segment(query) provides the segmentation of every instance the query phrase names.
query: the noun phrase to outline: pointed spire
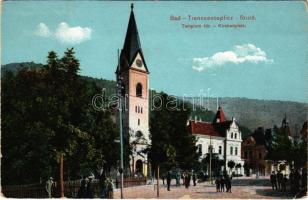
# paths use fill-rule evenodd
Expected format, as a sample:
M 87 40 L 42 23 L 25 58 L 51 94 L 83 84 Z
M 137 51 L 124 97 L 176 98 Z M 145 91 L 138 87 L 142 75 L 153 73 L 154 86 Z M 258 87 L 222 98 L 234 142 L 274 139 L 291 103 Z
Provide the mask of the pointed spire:
M 282 123 L 281 127 L 285 127 L 284 128 L 288 126 L 287 115 L 285 111 L 285 115 L 282 121 Z
M 137 55 L 139 52 L 142 59 L 144 67 L 145 67 L 146 73 L 149 73 L 143 54 L 139 37 L 139 35 L 138 31 L 134 14 L 134 5 L 132 2 L 131 6 L 131 10 L 128 25 L 124 43 L 123 48 L 121 51 L 120 55 L 120 59 L 121 71 L 129 69 L 131 67 L 134 60 Z M 116 72 L 115 71 L 116 74 L 121 73 L 118 65 Z
M 139 37 L 138 31 L 134 14 L 133 10 L 134 6 L 133 2 L 131 5 L 131 12 L 128 25 L 126 36 L 123 49 L 123 52 L 129 64 L 133 61 L 134 57 L 139 49 L 140 51 L 141 49 L 141 45 Z

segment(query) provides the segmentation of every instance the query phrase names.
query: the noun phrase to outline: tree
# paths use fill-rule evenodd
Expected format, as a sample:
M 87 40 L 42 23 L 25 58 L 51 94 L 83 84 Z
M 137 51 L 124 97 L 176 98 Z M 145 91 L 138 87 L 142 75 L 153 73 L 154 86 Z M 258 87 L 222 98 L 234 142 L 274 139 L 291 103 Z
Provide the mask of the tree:
M 219 154 L 215 153 L 212 154 L 211 167 L 212 171 L 218 176 L 219 174 L 220 176 L 221 168 L 224 164 L 224 160 L 220 159 L 219 158 Z M 202 161 L 201 161 L 203 165 L 208 166 L 210 165 L 210 155 L 208 152 L 203 159 L 202 158 Z
M 274 140 L 273 139 L 272 150 L 267 154 L 268 158 L 272 160 L 277 162 L 278 161 L 286 160 L 287 161 L 290 163 L 292 159 L 292 154 L 291 156 L 292 148 L 292 143 L 288 136 L 284 134 L 276 134 Z
M 195 137 L 194 137 L 187 132 L 186 124 L 190 110 L 187 105 L 182 102 L 177 102 L 175 98 L 168 95 L 164 93 L 159 93 L 160 99 L 158 98 L 153 103 L 156 109 L 151 112 L 150 119 L 150 135 L 151 143 L 148 148 L 149 158 L 154 168 L 152 169 L 156 169 L 157 165 L 160 165 L 161 171 L 163 173 L 162 169 L 169 170 L 174 167 L 179 167 L 184 170 L 191 169 L 198 163 L 198 159 L 199 155 L 197 152 L 196 141 Z M 186 110 L 182 108 L 186 106 Z
M 230 175 L 232 170 L 235 166 L 235 162 L 233 160 L 229 160 L 231 161 L 228 161 L 227 166 L 228 166 L 230 170 Z
M 56 53 L 52 51 L 48 54 L 47 64 L 39 69 L 23 68 L 15 75 L 9 72 L 5 73 L 2 79 L 2 143 L 1 147 L 2 153 L 2 185 L 13 184 L 36 183 L 51 176 L 58 178 L 58 162 L 60 153 L 64 153 L 64 179 L 75 179 L 90 172 L 96 172 L 102 168 L 107 171 L 116 167 L 119 159 L 119 146 L 114 141 L 119 138 L 118 130 L 111 118 L 113 114 L 109 111 L 95 111 L 91 104 L 92 97 L 101 91 L 101 88 L 97 87 L 95 83 L 80 78 L 78 74 L 79 68 L 79 60 L 75 58 L 73 49 L 68 49 L 63 57 L 59 59 Z M 127 161 L 129 155 L 125 155 L 125 160 Z

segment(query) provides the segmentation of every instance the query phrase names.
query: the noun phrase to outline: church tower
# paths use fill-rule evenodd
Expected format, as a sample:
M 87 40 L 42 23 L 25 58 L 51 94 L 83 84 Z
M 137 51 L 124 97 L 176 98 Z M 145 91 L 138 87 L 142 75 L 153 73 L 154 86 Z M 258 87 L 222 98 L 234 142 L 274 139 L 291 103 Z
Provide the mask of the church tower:
M 130 144 L 133 149 L 133 154 L 130 160 L 130 169 L 132 173 L 138 173 L 147 176 L 148 174 L 148 168 L 147 156 L 143 151 L 149 142 L 149 72 L 144 57 L 140 41 L 137 27 L 133 9 L 133 4 L 131 4 L 131 11 L 127 30 L 123 48 L 121 51 L 119 58 L 119 64 L 116 71 L 117 78 L 121 77 L 124 84 L 125 97 L 124 120 L 123 126 L 125 135 L 129 134 L 130 140 Z

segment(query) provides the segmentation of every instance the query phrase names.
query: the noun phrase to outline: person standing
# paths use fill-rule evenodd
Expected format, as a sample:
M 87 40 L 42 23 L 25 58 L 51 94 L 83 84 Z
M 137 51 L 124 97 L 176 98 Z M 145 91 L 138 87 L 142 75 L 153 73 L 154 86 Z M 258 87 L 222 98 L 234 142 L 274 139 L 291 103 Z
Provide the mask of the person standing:
M 87 178 L 89 179 L 87 184 L 86 191 L 86 195 L 88 199 L 93 198 L 93 193 L 92 182 L 92 178 L 94 177 L 90 176 Z
M 273 191 L 274 190 L 276 189 L 277 191 L 277 180 L 276 176 L 275 171 L 272 171 L 272 174 L 270 175 L 270 179 Z
M 83 178 L 80 183 L 80 187 L 77 194 L 77 198 L 86 198 L 86 184 L 87 184 L 85 179 Z
M 163 173 L 161 178 L 163 182 L 163 185 L 165 185 L 165 175 Z
M 187 174 L 188 178 L 188 188 L 190 186 L 191 178 L 191 173 L 188 172 Z
M 216 187 L 216 192 L 220 192 L 220 186 L 221 182 L 220 184 L 220 179 L 217 177 L 215 181 Z
M 290 190 L 292 194 L 294 191 L 294 170 L 292 169 L 289 175 L 290 185 Z
M 193 173 L 192 177 L 193 179 L 193 183 L 195 187 L 196 185 L 196 175 L 197 174 Z
M 105 183 L 107 190 L 107 196 L 106 194 L 107 198 L 112 199 L 113 199 L 114 194 L 113 196 L 113 190 L 114 186 L 111 179 L 109 178 L 107 178 L 105 182 L 106 184 Z
M 220 191 L 223 192 L 226 190 L 224 189 L 225 187 L 225 180 L 223 176 L 220 178 Z
M 295 193 L 299 192 L 300 188 L 300 184 L 301 176 L 298 170 L 295 170 L 294 177 L 294 189 Z
M 48 195 L 48 198 L 52 198 L 52 191 L 53 183 L 53 179 L 51 176 L 47 182 L 46 180 L 46 191 Z
M 228 185 L 229 189 L 230 194 L 232 191 L 231 192 L 232 186 L 232 178 L 233 177 L 229 178 L 228 182 L 229 186 Z
M 301 183 L 301 187 L 304 193 L 308 192 L 307 191 L 307 169 L 305 168 L 302 169 Z
M 231 179 L 228 175 L 225 179 L 226 189 L 227 187 L 227 192 L 230 192 L 231 194 L 231 187 L 232 187 L 231 183 Z
M 171 178 L 171 174 L 169 170 L 167 173 L 167 190 L 170 191 Z
M 104 172 L 103 172 L 100 177 L 100 182 L 99 180 L 100 186 L 100 198 L 107 198 L 107 191 L 106 180 L 106 176 Z
M 286 192 L 286 187 L 288 180 L 285 174 L 284 176 L 281 183 L 282 191 L 285 192 Z
M 176 186 L 180 186 L 180 182 L 181 174 L 179 170 L 176 174 Z
M 185 188 L 188 189 L 189 185 L 189 176 L 187 172 L 185 172 L 184 176 Z
M 278 190 L 282 190 L 282 183 L 283 175 L 280 170 L 279 172 L 278 170 L 277 177 L 277 181 L 278 185 L 276 186 L 278 186 Z

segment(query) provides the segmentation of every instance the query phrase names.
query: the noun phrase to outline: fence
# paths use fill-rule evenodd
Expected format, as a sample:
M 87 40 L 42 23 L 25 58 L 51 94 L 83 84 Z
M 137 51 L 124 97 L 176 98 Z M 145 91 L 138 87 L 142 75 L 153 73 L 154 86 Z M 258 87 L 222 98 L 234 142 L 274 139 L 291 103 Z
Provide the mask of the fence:
M 2 189 L 2 192 L 5 197 L 14 198 L 48 198 L 47 193 L 44 184 L 34 184 L 30 185 L 26 185 L 6 186 L 2 186 L 1 191 Z M 78 191 L 80 187 L 80 180 L 76 180 L 78 181 L 65 181 L 64 184 L 64 193 L 65 197 L 72 198 L 76 198 L 77 196 Z M 124 180 L 124 187 L 129 187 L 141 185 L 146 185 L 146 178 L 127 178 L 125 179 Z M 99 197 L 100 191 L 100 185 L 98 180 L 93 180 L 92 184 L 94 197 Z M 59 183 L 58 185 L 56 181 L 55 183 L 52 190 L 52 196 L 55 197 L 60 197 Z M 120 186 L 120 181 L 118 180 L 113 180 L 114 188 L 119 188 Z

